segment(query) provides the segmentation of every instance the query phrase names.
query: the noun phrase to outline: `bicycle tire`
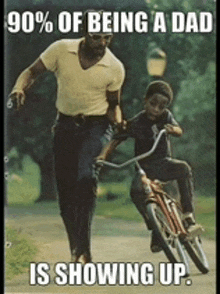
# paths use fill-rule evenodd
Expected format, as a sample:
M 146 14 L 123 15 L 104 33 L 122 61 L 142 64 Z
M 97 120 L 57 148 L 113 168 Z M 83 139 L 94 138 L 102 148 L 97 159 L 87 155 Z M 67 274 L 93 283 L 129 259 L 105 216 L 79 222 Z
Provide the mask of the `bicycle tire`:
M 166 217 L 159 206 L 155 203 L 148 203 L 146 209 L 147 209 L 147 213 L 152 230 L 154 230 L 160 244 L 166 256 L 171 263 L 177 263 L 181 262 L 185 264 L 186 268 L 186 276 L 190 275 L 189 274 L 189 266 L 188 259 L 183 246 L 178 237 L 179 236 L 177 236 L 173 234 Z
M 189 255 L 196 266 L 203 274 L 207 274 L 209 271 L 209 265 L 206 256 L 202 247 L 201 240 L 199 236 L 198 236 L 196 237 L 195 237 L 191 240 L 184 240 L 183 243 Z

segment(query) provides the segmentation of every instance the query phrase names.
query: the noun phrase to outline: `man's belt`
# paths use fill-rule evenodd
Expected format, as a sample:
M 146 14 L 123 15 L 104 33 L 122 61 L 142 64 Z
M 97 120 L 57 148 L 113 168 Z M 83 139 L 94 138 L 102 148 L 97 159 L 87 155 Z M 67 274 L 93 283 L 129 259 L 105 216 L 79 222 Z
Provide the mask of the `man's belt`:
M 60 112 L 58 112 L 58 120 L 62 121 L 63 122 L 67 121 L 66 122 L 70 121 L 74 122 L 76 126 L 81 126 L 92 121 L 98 121 L 96 120 L 106 119 L 106 115 L 94 115 L 88 116 L 80 113 L 74 116 L 72 116 L 66 115 Z

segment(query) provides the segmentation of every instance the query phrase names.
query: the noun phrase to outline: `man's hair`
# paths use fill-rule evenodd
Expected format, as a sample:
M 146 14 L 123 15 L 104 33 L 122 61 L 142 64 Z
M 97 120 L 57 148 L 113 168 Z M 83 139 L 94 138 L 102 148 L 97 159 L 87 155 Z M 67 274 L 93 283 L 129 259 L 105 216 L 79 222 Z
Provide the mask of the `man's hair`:
M 155 81 L 150 83 L 146 90 L 145 99 L 146 100 L 148 100 L 152 95 L 156 94 L 160 94 L 164 96 L 169 99 L 169 105 L 172 102 L 173 98 L 173 92 L 169 84 L 163 81 Z
M 87 10 L 86 10 L 83 15 L 82 26 L 82 30 L 84 34 L 88 33 L 88 13 L 91 12 L 95 12 L 95 10 L 91 9 Z
M 102 19 L 104 10 L 97 10 L 93 9 L 89 9 L 85 11 L 83 15 L 82 26 L 83 33 L 86 34 L 88 33 L 88 14 L 91 12 L 96 12 L 100 14 L 101 18 L 102 21 Z

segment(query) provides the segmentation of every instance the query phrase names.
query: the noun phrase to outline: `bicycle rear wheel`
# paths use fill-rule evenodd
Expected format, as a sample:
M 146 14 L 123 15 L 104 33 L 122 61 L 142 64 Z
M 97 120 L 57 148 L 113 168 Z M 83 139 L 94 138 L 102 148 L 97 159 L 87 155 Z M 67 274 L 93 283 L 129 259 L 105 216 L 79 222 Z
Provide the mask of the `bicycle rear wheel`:
M 195 237 L 191 240 L 184 240 L 183 243 L 189 255 L 195 264 L 198 269 L 204 274 L 208 273 L 209 271 L 209 265 L 206 256 L 202 247 L 202 243 L 200 237 L 198 236 L 196 237 Z
M 187 256 L 178 236 L 173 232 L 166 217 L 160 207 L 155 203 L 149 203 L 147 206 L 147 213 L 152 230 L 154 230 L 157 237 L 159 243 L 168 259 L 171 263 L 176 263 L 181 262 L 185 264 L 186 268 L 186 275 L 189 275 L 189 266 Z

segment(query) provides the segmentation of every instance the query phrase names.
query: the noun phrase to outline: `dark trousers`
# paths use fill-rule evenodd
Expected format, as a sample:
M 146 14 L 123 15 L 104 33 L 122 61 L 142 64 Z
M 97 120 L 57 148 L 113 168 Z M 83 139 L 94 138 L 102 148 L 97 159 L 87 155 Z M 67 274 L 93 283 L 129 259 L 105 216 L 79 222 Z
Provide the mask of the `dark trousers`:
M 193 198 L 193 194 L 194 190 L 193 183 L 192 172 L 190 167 L 185 161 L 168 158 L 162 158 L 164 159 L 155 160 L 146 165 L 141 166 L 143 167 L 149 179 L 153 180 L 157 179 L 164 182 L 173 180 L 177 180 L 180 197 L 181 204 L 183 213 L 190 212 L 194 212 L 193 203 L 192 204 Z M 131 190 L 131 196 L 132 200 L 141 214 L 144 218 L 146 223 L 147 223 L 144 201 L 145 197 L 143 191 L 142 184 L 141 186 L 140 175 L 136 174 L 132 183 Z
M 97 174 L 94 173 L 94 158 L 98 156 L 101 151 L 104 144 L 111 139 L 111 129 L 108 120 L 105 116 L 101 117 L 89 117 L 77 124 L 72 117 L 60 115 L 54 127 L 54 143 L 55 169 L 59 199 L 60 212 L 65 225 L 69 241 L 70 250 L 79 256 L 85 253 L 90 256 L 90 239 L 91 223 L 94 210 L 97 184 Z

